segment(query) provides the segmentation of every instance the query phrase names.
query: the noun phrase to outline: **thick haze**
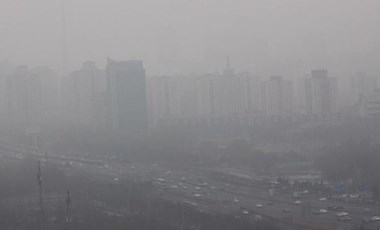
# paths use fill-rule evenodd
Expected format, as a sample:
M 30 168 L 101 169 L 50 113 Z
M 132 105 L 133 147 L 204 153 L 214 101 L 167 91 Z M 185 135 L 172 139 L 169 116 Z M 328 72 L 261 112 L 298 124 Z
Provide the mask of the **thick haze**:
M 143 59 L 148 73 L 153 74 L 201 72 L 213 72 L 222 68 L 227 53 L 231 56 L 233 67 L 240 70 L 249 70 L 261 75 L 282 74 L 286 76 L 301 76 L 313 68 L 328 68 L 334 75 L 341 76 L 360 70 L 366 70 L 371 73 L 380 73 L 380 1 L 375 0 L 148 0 L 66 0 L 67 36 L 69 64 L 69 70 L 77 69 L 84 60 L 95 60 L 99 66 L 103 68 L 107 56 L 117 59 Z M 61 2 L 57 0 L 0 0 L 0 45 L 0 60 L 6 59 L 17 64 L 48 65 L 61 70 Z

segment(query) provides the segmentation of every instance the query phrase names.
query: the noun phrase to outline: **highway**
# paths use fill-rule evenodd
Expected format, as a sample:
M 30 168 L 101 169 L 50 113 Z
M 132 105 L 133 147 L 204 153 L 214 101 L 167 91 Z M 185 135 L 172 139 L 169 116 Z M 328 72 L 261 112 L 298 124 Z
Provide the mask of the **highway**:
M 182 202 L 186 205 L 191 205 L 202 211 L 224 213 L 233 215 L 237 218 L 249 218 L 253 220 L 259 215 L 263 218 L 269 218 L 281 221 L 285 221 L 304 226 L 312 226 L 316 229 L 380 229 L 380 221 L 366 223 L 362 222 L 363 217 L 380 216 L 380 206 L 369 207 L 370 211 L 365 213 L 367 206 L 328 200 L 320 201 L 318 195 L 306 195 L 300 199 L 301 204 L 295 204 L 295 200 L 291 198 L 289 191 L 277 189 L 274 197 L 269 197 L 268 192 L 270 186 L 259 182 L 244 184 L 218 180 L 210 175 L 210 168 L 194 167 L 180 168 L 158 163 L 129 163 L 121 162 L 116 159 L 101 159 L 84 156 L 79 157 L 68 155 L 49 155 L 48 159 L 49 163 L 68 169 L 73 168 L 89 172 L 98 178 L 102 178 L 114 183 L 121 183 L 120 177 L 127 177 L 143 181 L 152 181 L 157 188 L 161 190 L 164 198 Z M 29 157 L 34 157 L 46 161 L 44 154 L 31 151 L 25 148 L 11 146 L 3 147 L 0 153 L 0 158 L 19 160 Z M 328 206 L 340 206 L 352 219 L 346 222 L 339 221 L 336 215 L 337 211 L 329 210 Z M 322 209 L 326 209 L 328 213 L 313 214 Z

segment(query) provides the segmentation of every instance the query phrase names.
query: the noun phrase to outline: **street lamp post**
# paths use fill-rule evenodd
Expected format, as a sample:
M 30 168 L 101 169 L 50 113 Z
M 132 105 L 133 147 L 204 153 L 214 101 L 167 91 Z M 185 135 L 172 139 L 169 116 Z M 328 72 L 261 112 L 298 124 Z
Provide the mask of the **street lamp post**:
M 42 180 L 41 165 L 39 160 L 38 162 L 37 175 L 37 179 L 39 190 L 39 197 L 40 215 L 40 226 L 41 230 L 43 230 L 45 229 L 44 216 L 43 202 L 42 191 Z
M 69 190 L 66 193 L 66 222 L 69 223 L 70 223 L 70 215 L 69 210 L 71 202 L 71 194 Z

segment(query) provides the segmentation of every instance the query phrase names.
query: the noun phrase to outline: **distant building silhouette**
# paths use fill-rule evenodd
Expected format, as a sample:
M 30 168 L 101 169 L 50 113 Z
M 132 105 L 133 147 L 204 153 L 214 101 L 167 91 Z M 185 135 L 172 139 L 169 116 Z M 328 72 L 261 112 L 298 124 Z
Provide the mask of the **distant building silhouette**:
M 327 115 L 337 114 L 337 79 L 333 77 L 328 77 L 328 70 L 311 70 L 311 78 L 307 78 L 305 82 L 307 111 L 308 115 L 317 117 Z
M 41 83 L 41 106 L 43 113 L 48 113 L 52 111 L 56 111 L 58 109 L 59 99 L 59 95 L 60 91 L 59 86 L 59 80 L 57 75 L 53 70 L 48 67 L 44 66 L 40 66 L 42 67 L 36 67 L 32 69 L 31 70 L 32 73 L 38 77 Z
M 109 101 L 109 117 L 112 128 L 127 132 L 132 132 L 144 130 L 148 127 L 146 87 L 145 70 L 143 66 L 143 62 L 134 60 L 126 61 L 116 61 L 111 59 L 107 59 L 106 75 L 107 77 L 107 93 Z
M 41 112 L 42 114 L 41 105 L 41 80 L 39 76 L 33 73 L 29 70 L 27 66 L 18 66 L 15 70 L 13 74 L 8 75 L 6 81 L 6 90 L 7 106 L 8 122 L 12 127 L 21 128 L 38 125 L 41 121 Z
M 272 76 L 269 80 L 264 82 L 262 87 L 263 93 L 263 114 L 270 117 L 279 118 L 292 115 L 293 111 L 293 93 L 292 82 L 288 80 L 283 79 L 282 76 Z
M 377 87 L 378 80 L 377 77 L 368 75 L 366 72 L 358 72 L 352 76 L 350 80 L 351 87 L 352 99 L 353 104 L 359 104 L 365 100 L 374 92 Z
M 379 119 L 380 117 L 380 89 L 376 89 L 373 93 L 369 94 L 368 96 L 362 104 L 362 116 L 371 118 L 375 118 Z
M 66 117 L 69 121 L 95 128 L 101 126 L 106 126 L 98 123 L 100 122 L 104 122 L 105 118 L 101 118 L 100 115 L 103 114 L 106 106 L 104 102 L 105 101 L 106 83 L 105 75 L 104 71 L 97 68 L 94 62 L 88 61 L 83 64 L 81 69 L 73 72 L 62 80 L 62 95 L 64 102 L 64 107 L 67 113 Z

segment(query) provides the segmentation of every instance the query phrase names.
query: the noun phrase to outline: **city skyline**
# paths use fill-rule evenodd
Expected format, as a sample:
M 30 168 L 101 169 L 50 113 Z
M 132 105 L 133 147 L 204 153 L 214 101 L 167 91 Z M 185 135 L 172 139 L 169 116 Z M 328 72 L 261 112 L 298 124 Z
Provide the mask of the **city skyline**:
M 42 120 L 47 118 L 53 110 L 64 116 L 58 122 L 71 122 L 87 126 L 99 130 L 112 128 L 116 130 L 127 130 L 137 126 L 153 128 L 166 124 L 182 122 L 231 122 L 252 124 L 263 118 L 266 121 L 312 119 L 316 121 L 335 119 L 343 116 L 366 117 L 375 107 L 367 108 L 367 103 L 377 103 L 375 91 L 377 87 L 377 78 L 364 72 L 352 73 L 350 97 L 346 98 L 343 90 L 338 87 L 339 79 L 333 76 L 325 69 L 312 70 L 302 78 L 295 80 L 279 75 L 261 77 L 253 73 L 235 70 L 228 56 L 223 70 L 213 73 L 182 75 L 147 76 L 143 61 L 133 60 L 117 61 L 107 58 L 107 65 L 105 69 L 98 67 L 95 62 L 89 61 L 84 62 L 81 68 L 71 72 L 60 80 L 54 72 L 47 67 L 31 68 L 19 66 L 14 69 L 2 67 L 9 72 L 2 75 L 1 90 L 2 97 L 1 106 L 2 121 L 10 121 L 17 126 L 38 126 L 43 124 Z M 13 117 L 11 113 L 15 113 L 22 118 Z M 352 111 L 347 113 L 347 109 Z

